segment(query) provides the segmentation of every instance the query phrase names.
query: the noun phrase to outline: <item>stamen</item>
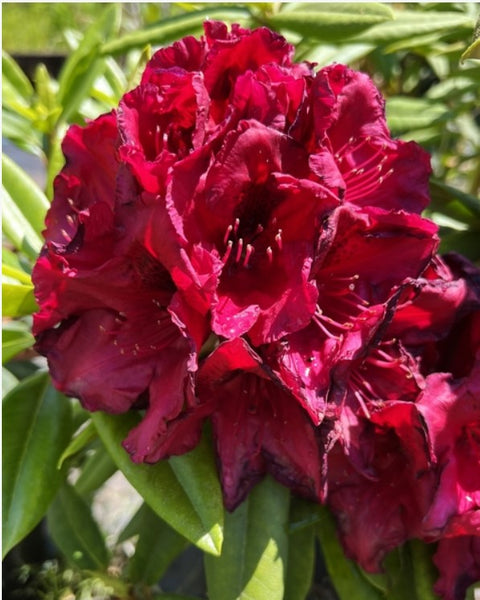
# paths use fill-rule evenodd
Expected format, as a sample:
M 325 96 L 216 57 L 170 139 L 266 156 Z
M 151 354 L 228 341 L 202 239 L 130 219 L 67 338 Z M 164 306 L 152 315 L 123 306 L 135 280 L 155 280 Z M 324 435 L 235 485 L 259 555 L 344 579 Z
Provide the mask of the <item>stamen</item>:
M 237 251 L 235 261 L 237 263 L 239 262 L 243 251 L 243 238 L 239 238 L 238 243 Z
M 235 234 L 236 234 L 239 228 L 240 223 L 240 219 L 238 218 L 236 218 L 234 223 L 233 230 Z
M 266 249 L 266 253 L 269 261 L 271 264 L 273 261 L 273 252 L 271 247 L 269 245 Z
M 251 255 L 253 254 L 254 250 L 253 246 L 249 244 L 247 244 L 246 249 L 245 257 L 243 262 L 243 266 L 246 267 L 248 266 L 248 263 Z
M 64 238 L 67 242 L 71 242 L 71 236 L 63 229 L 61 229 L 61 233 Z
M 66 219 L 68 223 L 72 226 L 74 225 L 74 220 L 72 216 L 68 214 L 67 216 L 66 214 Z
M 227 247 L 225 252 L 222 258 L 222 262 L 225 264 L 227 261 L 231 253 L 233 245 L 233 241 L 231 240 L 229 240 L 227 244 Z
M 227 227 L 223 240 L 224 244 L 227 244 L 227 242 L 233 229 L 233 227 L 231 224 Z
M 282 238 L 282 229 L 279 229 L 275 237 L 275 242 L 276 242 L 279 249 L 281 251 L 283 247 Z

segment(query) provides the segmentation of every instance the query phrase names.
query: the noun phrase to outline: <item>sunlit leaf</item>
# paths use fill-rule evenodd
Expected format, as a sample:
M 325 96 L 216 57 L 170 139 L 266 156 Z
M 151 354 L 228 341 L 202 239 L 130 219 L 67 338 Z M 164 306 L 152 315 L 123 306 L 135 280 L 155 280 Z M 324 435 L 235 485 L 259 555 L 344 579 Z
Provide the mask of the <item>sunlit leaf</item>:
M 115 55 L 125 53 L 134 48 L 141 49 L 147 45 L 165 44 L 178 39 L 184 36 L 198 34 L 203 32 L 203 23 L 207 18 L 217 20 L 238 22 L 242 18 L 248 17 L 248 12 L 243 8 L 232 6 L 218 6 L 212 5 L 211 7 L 163 19 L 160 24 L 144 28 L 124 35 L 115 40 L 105 43 L 102 48 L 102 55 Z
M 266 478 L 262 483 L 257 486 L 234 512 L 225 515 L 225 537 L 223 550 L 221 556 L 217 558 L 205 555 L 205 564 L 209 600 L 282 600 L 284 596 L 284 580 L 288 554 L 288 541 L 287 530 L 290 494 L 288 490 L 270 478 Z
M 393 12 L 387 5 L 378 3 L 335 3 L 294 3 L 290 5 L 290 9 L 279 12 L 267 17 L 267 23 L 276 29 L 287 29 L 309 38 L 325 41 L 332 41 L 337 42 L 353 36 L 376 24 L 393 19 Z
M 181 534 L 205 551 L 217 555 L 221 552 L 222 538 L 223 511 L 220 488 L 216 474 L 212 455 L 209 458 L 210 466 L 197 462 L 205 460 L 206 453 L 202 450 L 184 455 L 176 460 L 176 472 L 180 463 L 185 463 L 184 469 L 191 472 L 193 478 L 197 477 L 196 473 L 201 473 L 202 482 L 190 481 L 187 491 L 183 487 L 169 461 L 161 461 L 155 465 L 135 464 L 121 445 L 129 430 L 139 422 L 137 416 L 132 414 L 118 415 L 109 415 L 101 413 L 93 413 L 92 418 L 103 442 L 114 461 L 132 485 L 156 513 Z M 211 492 L 207 506 L 203 502 L 202 497 L 190 497 L 189 491 L 203 484 Z M 208 479 L 204 480 L 206 473 L 209 473 Z
M 90 421 L 73 437 L 67 447 L 62 454 L 58 462 L 58 468 L 61 468 L 65 460 L 70 457 L 73 456 L 83 449 L 93 440 L 97 437 L 97 432 L 94 424 Z

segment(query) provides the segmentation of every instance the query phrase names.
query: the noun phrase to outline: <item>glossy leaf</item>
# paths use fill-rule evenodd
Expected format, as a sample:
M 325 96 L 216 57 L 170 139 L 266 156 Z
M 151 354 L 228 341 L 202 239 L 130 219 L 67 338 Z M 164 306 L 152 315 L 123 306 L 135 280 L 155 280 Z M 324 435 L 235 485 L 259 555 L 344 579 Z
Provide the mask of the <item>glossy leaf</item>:
M 71 435 L 71 412 L 70 403 L 51 386 L 48 374 L 41 372 L 25 379 L 7 394 L 3 402 L 3 520 L 2 525 L 4 554 L 28 534 L 44 515 L 65 474 L 57 469 L 57 462 Z
M 221 557 L 204 556 L 207 580 L 208 594 L 210 600 L 282 600 L 284 596 L 284 580 L 288 554 L 288 540 L 287 531 L 290 495 L 288 490 L 268 477 L 252 491 L 244 502 L 232 513 L 225 514 L 225 540 Z
M 3 324 L 2 333 L 2 364 L 6 363 L 22 351 L 32 346 L 35 340 L 25 324 L 21 322 L 8 322 Z
M 190 471 L 193 478 L 197 477 L 196 473 L 201 472 L 203 477 L 206 473 L 211 473 L 211 478 L 201 482 L 210 490 L 211 498 L 208 505 L 203 505 L 201 498 L 189 496 L 189 491 L 183 488 L 174 470 L 168 461 L 162 461 L 154 465 L 134 464 L 121 445 L 128 432 L 138 421 L 136 415 L 129 414 L 113 416 L 101 413 L 93 413 L 92 418 L 102 440 L 115 463 L 129 481 L 154 511 L 172 527 L 203 550 L 216 555 L 220 553 L 222 545 L 223 510 L 218 480 L 213 479 L 214 472 L 213 459 L 210 469 L 199 463 L 195 469 L 195 463 L 205 459 L 205 454 L 201 449 L 199 453 L 190 453 L 177 458 L 176 470 L 179 470 L 178 462 L 194 463 L 184 467 L 185 471 Z M 200 483 L 191 482 L 191 487 L 196 488 Z M 218 507 L 218 511 L 214 515 L 214 506 Z
M 97 437 L 97 432 L 95 427 L 91 421 L 90 421 L 73 437 L 67 447 L 62 454 L 58 462 L 58 468 L 61 468 L 65 460 L 72 456 L 73 456 L 83 449 L 93 440 Z
M 133 582 L 142 582 L 148 585 L 152 585 L 158 581 L 173 559 L 187 546 L 188 542 L 161 519 L 144 503 L 134 517 L 136 523 L 138 538 L 136 545 L 135 553 L 129 562 L 127 570 L 127 578 Z
M 81 569 L 103 570 L 107 567 L 109 560 L 109 555 L 102 535 L 97 524 L 94 520 L 89 507 L 66 481 L 59 490 L 47 514 L 48 528 L 53 540 L 70 563 Z
M 359 567 L 351 560 L 346 557 L 339 540 L 335 523 L 333 517 L 326 507 L 319 506 L 318 510 L 321 517 L 316 527 L 317 535 L 319 539 L 327 568 L 329 574 L 340 600 L 351 600 L 353 597 L 356 600 L 381 600 L 383 597 L 381 593 L 363 577 Z
M 290 9 L 272 15 L 267 18 L 267 23 L 276 29 L 286 29 L 300 34 L 308 38 L 320 40 L 337 42 L 351 37 L 376 24 L 385 22 L 393 19 L 393 12 L 387 5 L 378 3 L 335 3 L 294 3 L 290 5 Z
M 315 527 L 311 524 L 308 526 L 296 528 L 289 534 L 288 545 L 288 555 L 286 575 L 284 600 L 305 600 L 310 589 L 313 577 L 315 554 Z M 289 517 L 290 523 L 297 523 L 308 522 L 311 518 L 315 519 L 318 514 L 316 505 L 298 498 L 292 498 Z
M 134 48 L 142 49 L 149 44 L 153 45 L 164 44 L 179 39 L 184 36 L 203 33 L 203 23 L 207 18 L 218 20 L 239 22 L 243 18 L 248 17 L 248 13 L 245 9 L 233 6 L 211 7 L 182 14 L 178 16 L 162 19 L 161 24 L 145 28 L 122 36 L 115 40 L 105 43 L 102 48 L 102 55 L 113 55 L 122 54 Z

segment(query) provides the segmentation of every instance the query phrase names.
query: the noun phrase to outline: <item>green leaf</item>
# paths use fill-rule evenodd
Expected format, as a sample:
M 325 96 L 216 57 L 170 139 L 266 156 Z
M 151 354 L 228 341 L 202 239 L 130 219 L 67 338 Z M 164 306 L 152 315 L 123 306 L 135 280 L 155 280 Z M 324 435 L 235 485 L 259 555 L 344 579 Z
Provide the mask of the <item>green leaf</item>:
M 418 540 L 410 540 L 407 545 L 411 556 L 415 589 L 418 600 L 437 600 L 440 598 L 433 592 L 433 587 L 438 578 L 438 573 L 432 560 L 435 549 L 432 544 L 426 544 Z
M 5 78 L 21 97 L 28 103 L 29 103 L 34 92 L 33 88 L 27 77 L 14 59 L 2 49 L 2 78 Z
M 428 209 L 442 213 L 461 222 L 469 224 L 473 221 L 480 219 L 480 199 L 448 185 L 439 180 L 431 178 L 430 183 L 431 204 Z
M 217 488 L 210 477 L 205 483 L 212 496 L 206 507 L 199 498 L 189 496 L 189 490 L 198 487 L 202 482 L 191 482 L 189 489 L 185 490 L 177 478 L 176 471 L 181 472 L 180 463 L 194 463 L 184 467 L 185 472 L 190 470 L 193 479 L 199 476 L 195 473 L 213 473 L 213 456 L 209 468 L 199 464 L 195 467 L 199 456 L 202 460 L 206 456 L 202 449 L 197 453 L 190 453 L 177 458 L 175 470 L 168 461 L 162 461 L 154 465 L 134 464 L 121 445 L 128 433 L 138 422 L 138 415 L 129 414 L 113 416 L 101 413 L 93 413 L 92 418 L 102 440 L 115 463 L 132 485 L 156 513 L 177 531 L 206 552 L 217 555 L 221 552 L 222 540 L 223 508 L 214 515 L 214 506 L 221 507 L 220 487 L 217 481 Z
M 476 24 L 472 42 L 468 48 L 464 51 L 461 57 L 460 62 L 461 63 L 468 59 L 475 60 L 480 60 L 480 16 L 479 16 Z
M 57 469 L 57 462 L 71 435 L 71 410 L 69 401 L 51 386 L 48 374 L 41 372 L 27 378 L 7 394 L 3 402 L 3 516 L 2 528 L 3 536 L 3 555 L 28 534 L 44 515 L 65 474 Z
M 288 541 L 287 530 L 290 494 L 286 488 L 268 477 L 254 488 L 245 501 L 232 513 L 228 513 L 225 518 L 225 540 L 221 557 L 216 558 L 205 555 L 205 564 L 209 600 L 282 600 L 284 596 L 284 581 L 288 552 Z
M 66 121 L 72 116 L 89 93 L 95 80 L 103 71 L 106 63 L 100 57 L 100 49 L 103 43 L 113 35 L 118 28 L 119 18 L 119 5 L 112 5 L 107 8 L 99 19 L 94 22 L 86 32 L 81 42 L 77 48 L 69 57 L 61 71 L 59 81 L 58 100 L 62 107 L 59 119 Z
M 122 36 L 104 44 L 101 50 L 102 54 L 107 55 L 123 54 L 134 48 L 141 49 L 148 44 L 155 45 L 171 42 L 190 34 L 197 34 L 203 32 L 203 22 L 208 18 L 217 20 L 238 22 L 250 15 L 244 8 L 229 6 L 211 6 L 211 7 L 184 13 L 178 16 L 162 19 L 161 24 L 145 28 Z
M 2 398 L 4 398 L 7 393 L 15 387 L 18 383 L 18 379 L 9 370 L 2 366 Z
M 440 230 L 440 235 L 441 241 L 439 249 L 440 253 L 446 253 L 452 251 L 457 252 L 464 255 L 474 262 L 480 259 L 480 232 L 477 230 L 466 231 L 446 230 L 442 228 Z
M 24 350 L 31 347 L 35 341 L 34 338 L 26 326 L 26 325 L 20 322 L 9 322 L 3 324 L 2 333 L 2 364 L 7 362 Z
M 160 578 L 173 559 L 181 553 L 186 547 L 188 542 L 161 519 L 144 503 L 134 517 L 137 527 L 138 540 L 136 544 L 135 553 L 128 563 L 127 576 L 132 582 L 143 582 L 149 585 L 155 584 Z
M 117 471 L 117 467 L 103 445 L 99 445 L 91 455 L 87 459 L 80 475 L 74 486 L 77 492 L 84 497 L 88 497 L 93 492 L 100 488 L 103 483 L 108 479 Z
M 47 513 L 48 529 L 55 543 L 70 563 L 81 569 L 98 570 L 105 570 L 109 561 L 109 555 L 102 535 L 97 524 L 94 520 L 89 507 L 68 483 L 63 483 Z
M 336 527 L 333 517 L 326 507 L 319 506 L 318 509 L 321 518 L 316 527 L 317 534 L 319 538 L 327 569 L 340 600 L 382 600 L 383 595 L 363 577 L 359 567 L 352 561 L 346 558 L 342 547 L 338 539 Z
M 397 9 L 393 11 L 395 17 L 393 21 L 388 21 L 373 26 L 369 29 L 355 36 L 355 41 L 378 44 L 388 44 L 398 40 L 420 35 L 464 30 L 467 31 L 473 29 L 473 18 L 459 12 L 426 11 L 403 9 Z
M 389 126 L 393 132 L 401 132 L 429 126 L 446 120 L 449 116 L 449 110 L 445 104 L 439 101 L 420 98 L 394 96 L 389 98 L 386 104 L 386 111 L 387 121 Z
M 2 172 L 3 184 L 5 188 L 14 201 L 16 205 L 33 229 L 39 236 L 44 228 L 44 221 L 46 212 L 50 205 L 46 197 L 32 178 L 20 167 L 6 155 L 2 155 Z
M 284 600 L 305 600 L 310 589 L 313 577 L 315 554 L 315 527 L 311 525 L 308 527 L 298 528 L 289 534 L 288 549 L 288 557 L 286 575 Z M 292 498 L 290 509 L 290 523 L 299 523 L 307 521 L 318 516 L 317 506 L 311 503 L 298 498 Z
M 9 110 L 4 109 L 2 113 L 2 135 L 13 142 L 16 146 L 24 151 L 37 156 L 43 157 L 41 135 L 38 131 L 34 129 L 29 121 L 17 114 L 15 114 Z
M 33 286 L 29 285 L 6 283 L 2 283 L 2 315 L 10 317 L 18 317 L 31 314 L 38 309 L 33 293 Z
M 76 454 L 88 445 L 93 440 L 97 437 L 97 432 L 94 424 L 90 421 L 73 437 L 59 459 L 57 467 L 60 469 L 66 459 Z
M 337 42 L 351 37 L 376 24 L 385 22 L 393 19 L 393 12 L 387 5 L 378 3 L 327 3 L 297 3 L 290 5 L 290 9 L 282 11 L 270 16 L 266 19 L 268 25 L 276 29 L 288 29 L 309 38 L 325 41 Z

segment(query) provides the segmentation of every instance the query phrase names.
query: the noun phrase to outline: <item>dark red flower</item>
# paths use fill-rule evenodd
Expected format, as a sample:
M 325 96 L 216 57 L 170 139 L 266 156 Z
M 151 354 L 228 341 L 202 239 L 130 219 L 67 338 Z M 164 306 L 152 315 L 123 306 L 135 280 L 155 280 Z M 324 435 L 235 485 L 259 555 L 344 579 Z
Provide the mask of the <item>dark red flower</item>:
M 428 202 L 429 160 L 417 145 L 390 139 L 382 98 L 368 77 L 339 64 L 314 72 L 312 64 L 292 64 L 293 48 L 279 35 L 263 28 L 253 31 L 209 21 L 203 39 L 186 38 L 153 54 L 137 87 L 123 96 L 116 111 L 68 132 L 63 147 L 67 163 L 55 181 L 54 201 L 46 219 L 45 246 L 32 274 L 40 310 L 33 321 L 38 351 L 47 356 L 54 383 L 67 394 L 79 397 L 86 409 L 116 412 L 144 409 L 143 418 L 123 443 L 135 462 L 153 462 L 194 448 L 206 419 L 211 422 L 226 507 L 232 510 L 267 472 L 305 498 L 329 502 L 338 517 L 348 551 L 370 570 L 378 567 L 384 553 L 412 535 L 428 536 L 421 522 L 428 513 L 434 535 L 472 531 L 464 523 L 471 511 L 453 507 L 444 523 L 437 515 L 456 500 L 442 477 L 465 463 L 455 424 L 444 415 L 447 434 L 436 433 L 437 410 L 424 391 L 426 375 L 438 373 L 440 363 L 458 378 L 473 370 L 474 359 L 463 360 L 463 373 L 444 347 L 461 329 L 466 348 L 473 344 L 478 304 L 474 273 L 454 258 L 445 264 L 434 257 L 437 246 L 436 226 L 419 215 Z M 376 526 L 375 535 L 365 540 L 364 526 Z M 458 381 L 449 388 L 455 399 L 463 388 Z M 434 482 L 446 490 L 441 498 L 435 495 Z M 455 462 L 444 458 L 455 447 Z M 441 475 L 433 461 L 446 466 Z
M 446 600 L 465 600 L 467 588 L 473 583 L 480 581 L 480 536 L 461 536 L 443 539 L 439 542 L 437 551 L 433 558 L 433 560 L 440 573 L 440 577 L 434 587 L 434 591 Z
M 375 572 L 380 570 L 382 560 L 386 553 L 418 533 L 425 513 L 433 496 L 435 479 L 431 470 L 432 456 L 428 443 L 427 431 L 415 404 L 407 402 L 393 402 L 373 412 L 368 420 L 351 414 L 350 429 L 361 444 L 359 450 L 363 455 L 363 462 L 370 464 L 370 472 L 358 471 L 338 443 L 328 455 L 328 503 L 336 517 L 344 547 L 348 555 L 358 561 L 365 570 Z

